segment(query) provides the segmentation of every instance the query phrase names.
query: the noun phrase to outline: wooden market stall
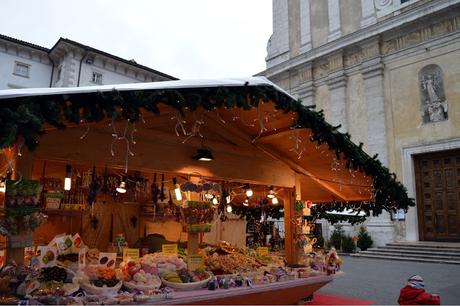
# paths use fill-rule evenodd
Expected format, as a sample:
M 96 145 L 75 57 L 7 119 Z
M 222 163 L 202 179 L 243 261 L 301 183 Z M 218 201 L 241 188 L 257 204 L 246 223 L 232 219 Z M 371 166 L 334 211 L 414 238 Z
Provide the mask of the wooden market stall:
M 408 198 L 404 188 L 375 157 L 371 158 L 350 140 L 350 136 L 325 122 L 323 114 L 305 106 L 265 78 L 256 77 L 247 79 L 180 81 L 70 88 L 22 89 L 0 91 L 0 142 L 5 160 L 3 173 L 11 172 L 14 179 L 32 179 L 53 183 L 43 179 L 69 177 L 74 187 L 55 208 L 46 205 L 39 208 L 48 215 L 48 222 L 33 232 L 32 240 L 44 244 L 61 232 L 79 233 L 90 247 L 107 250 L 121 232 L 130 246 L 151 233 L 160 232 L 170 241 L 188 241 L 188 254 L 197 254 L 199 242 L 217 243 L 221 240 L 235 239 L 234 245 L 246 234 L 237 230 L 245 225 L 228 210 L 244 215 L 265 205 L 265 210 L 284 207 L 285 257 L 289 264 L 297 263 L 306 246 L 299 243 L 304 217 L 318 218 L 325 217 L 327 211 L 349 209 L 379 214 L 383 210 L 407 209 L 413 202 Z M 174 194 L 174 189 L 179 185 L 189 201 L 203 200 L 203 194 L 184 189 L 185 184 L 220 184 L 207 201 L 215 199 L 219 217 L 208 234 L 183 233 L 174 211 L 161 217 L 157 212 L 182 203 Z M 293 292 L 312 292 L 331 280 L 327 277 L 297 283 L 288 289 Z M 11 245 L 20 233 L 10 235 L 9 256 L 19 262 L 23 256 L 23 244 Z M 152 196 L 158 196 L 152 188 L 161 188 L 162 206 L 152 205 Z M 115 189 L 123 181 L 126 194 L 117 193 Z M 268 195 L 273 195 L 277 202 L 262 202 Z M 245 193 L 250 187 L 255 195 L 247 197 Z M 305 206 L 305 202 L 319 204 L 311 208 Z M 225 303 L 218 299 L 211 302 Z

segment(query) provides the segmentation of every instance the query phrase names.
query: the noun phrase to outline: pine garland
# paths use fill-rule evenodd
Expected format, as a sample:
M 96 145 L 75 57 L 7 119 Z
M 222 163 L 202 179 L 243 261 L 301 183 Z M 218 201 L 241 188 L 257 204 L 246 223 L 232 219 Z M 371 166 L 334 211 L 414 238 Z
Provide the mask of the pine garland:
M 39 136 L 43 134 L 42 128 L 45 123 L 61 129 L 66 127 L 66 122 L 77 124 L 83 121 L 91 123 L 110 118 L 122 118 L 134 123 L 138 120 L 142 109 L 156 114 L 160 113 L 159 104 L 167 105 L 183 113 L 187 109 L 194 111 L 199 107 L 209 110 L 216 108 L 240 108 L 246 110 L 256 107 L 261 101 L 266 102 L 273 101 L 278 109 L 285 113 L 294 112 L 298 114 L 297 127 L 310 129 L 312 133 L 312 140 L 318 144 L 327 143 L 330 149 L 335 151 L 337 159 L 345 159 L 347 168 L 360 171 L 373 178 L 373 185 L 376 192 L 374 201 L 362 205 L 362 210 L 378 215 L 384 210 L 391 211 L 408 208 L 415 205 L 414 200 L 408 197 L 405 187 L 396 180 L 396 175 L 392 173 L 377 159 L 377 155 L 371 157 L 362 150 L 362 142 L 357 146 L 350 139 L 350 134 L 338 132 L 339 126 L 332 126 L 325 121 L 323 111 L 314 111 L 314 106 L 303 106 L 300 100 L 295 100 L 269 85 L 259 86 L 246 86 L 157 90 L 97 92 L 66 95 L 37 96 L 2 99 L 0 106 L 0 148 L 11 147 L 21 136 L 30 150 L 34 149 L 39 144 Z M 317 206 L 318 214 L 323 215 L 325 211 L 345 209 L 357 204 L 333 202 Z

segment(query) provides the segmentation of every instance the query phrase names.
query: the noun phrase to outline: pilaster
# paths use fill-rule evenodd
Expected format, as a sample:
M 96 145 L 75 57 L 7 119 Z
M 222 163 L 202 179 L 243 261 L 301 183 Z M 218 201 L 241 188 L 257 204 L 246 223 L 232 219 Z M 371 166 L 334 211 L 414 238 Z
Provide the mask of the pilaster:
M 312 48 L 311 39 L 311 35 L 310 12 L 310 0 L 300 0 L 300 32 L 301 38 L 300 53 L 304 53 Z
M 361 0 L 362 16 L 361 22 L 360 23 L 360 27 L 363 28 L 376 23 L 376 16 L 375 11 L 374 0 Z
M 364 83 L 365 98 L 367 102 L 367 119 L 368 137 L 367 150 L 370 155 L 378 154 L 379 159 L 383 165 L 388 167 L 388 154 L 387 133 L 385 116 L 384 93 L 384 66 L 380 57 L 372 57 L 361 64 L 361 69 L 363 77 Z M 395 235 L 394 226 L 388 212 L 384 212 L 377 217 L 369 217 L 367 227 L 369 232 L 373 238 L 377 247 L 394 241 Z
M 335 126 L 341 124 L 340 132 L 346 132 L 347 130 L 346 100 L 346 89 L 347 79 L 345 74 L 343 70 L 339 70 L 330 74 L 327 79 L 327 83 L 329 88 L 330 96 L 330 106 L 331 120 L 331 124 Z
M 339 0 L 328 0 L 328 11 L 329 29 L 328 42 L 329 42 L 338 38 L 341 36 L 341 28 L 340 7 Z

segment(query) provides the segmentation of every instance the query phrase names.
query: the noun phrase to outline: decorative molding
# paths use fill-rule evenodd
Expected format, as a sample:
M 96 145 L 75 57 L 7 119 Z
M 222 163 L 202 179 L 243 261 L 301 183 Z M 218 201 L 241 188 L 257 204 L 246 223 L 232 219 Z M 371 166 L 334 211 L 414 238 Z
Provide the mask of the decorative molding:
M 458 16 L 421 28 L 420 28 L 410 32 L 382 42 L 382 54 L 387 55 L 395 52 L 401 49 L 409 47 L 423 42 L 446 34 L 460 30 L 460 17 Z
M 313 76 L 315 80 L 325 77 L 329 74 L 329 65 L 330 65 L 328 61 L 323 60 L 323 61 L 318 63 L 313 66 Z
M 336 53 L 331 55 L 328 57 L 329 61 L 329 73 L 336 71 L 343 70 L 343 53 L 344 52 L 340 51 Z
M 300 67 L 298 70 L 299 80 L 301 83 L 312 80 L 313 76 L 311 62 L 310 64 L 303 67 Z
M 393 4 L 393 0 L 374 0 L 374 4 L 376 9 L 380 11 L 381 10 L 383 10 L 387 8 Z
M 350 51 L 345 54 L 344 59 L 344 66 L 347 67 L 351 67 L 357 65 L 361 63 L 363 58 L 361 51 L 361 49 L 356 48 L 352 51 Z
M 451 11 L 459 8 L 460 0 L 438 0 L 436 1 L 428 1 L 412 8 L 397 15 L 387 18 L 376 23 L 334 40 L 292 58 L 278 61 L 276 63 L 270 62 L 267 57 L 267 69 L 259 75 L 273 76 L 278 74 L 287 69 L 292 69 L 297 66 L 305 63 L 318 60 L 330 53 L 353 45 L 365 40 L 376 36 L 386 32 L 393 31 L 423 17 L 431 14 L 435 14 L 450 7 Z M 456 24 L 460 23 L 457 18 Z

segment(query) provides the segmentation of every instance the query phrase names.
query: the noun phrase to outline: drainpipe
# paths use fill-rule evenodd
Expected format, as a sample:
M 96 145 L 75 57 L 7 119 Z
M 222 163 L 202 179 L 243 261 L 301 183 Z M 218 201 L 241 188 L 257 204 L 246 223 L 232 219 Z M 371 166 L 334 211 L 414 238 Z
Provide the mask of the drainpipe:
M 53 79 L 54 71 L 55 64 L 53 60 L 49 54 L 47 54 L 48 57 L 52 64 L 52 70 L 51 74 L 50 83 L 49 87 L 51 88 L 52 87 L 52 83 Z
M 83 60 L 87 57 L 89 52 L 87 51 L 89 50 L 85 50 L 85 54 L 82 57 L 80 61 L 79 67 L 79 71 L 77 83 L 77 87 L 81 86 L 80 85 L 80 81 L 81 75 L 82 64 Z

